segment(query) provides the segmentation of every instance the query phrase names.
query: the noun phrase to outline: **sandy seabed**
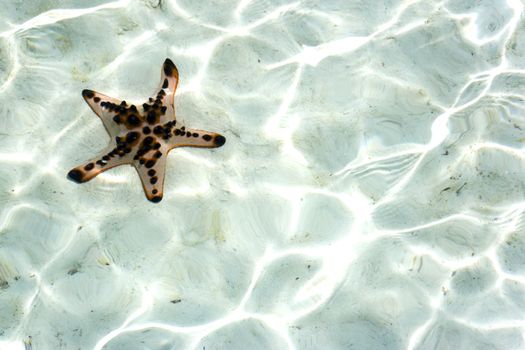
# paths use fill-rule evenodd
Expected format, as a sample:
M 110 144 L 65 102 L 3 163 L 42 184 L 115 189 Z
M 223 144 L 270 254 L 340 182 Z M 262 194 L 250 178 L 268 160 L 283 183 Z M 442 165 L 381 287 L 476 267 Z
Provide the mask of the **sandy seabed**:
M 97 1 L 4 1 L 0 9 L 0 284 L 0 350 L 89 349 L 524 349 L 525 345 L 525 7 L 519 0 L 383 1 L 324 0 L 312 1 L 193 1 L 143 0 Z M 167 56 L 178 66 L 180 82 L 175 101 L 178 119 L 191 126 L 225 134 L 228 143 L 217 149 L 178 148 L 169 154 L 163 201 L 156 205 L 146 200 L 137 173 L 130 166 L 114 168 L 81 185 L 66 180 L 68 170 L 97 154 L 110 141 L 102 123 L 82 100 L 81 91 L 87 88 L 140 104 L 158 87 L 160 66 Z

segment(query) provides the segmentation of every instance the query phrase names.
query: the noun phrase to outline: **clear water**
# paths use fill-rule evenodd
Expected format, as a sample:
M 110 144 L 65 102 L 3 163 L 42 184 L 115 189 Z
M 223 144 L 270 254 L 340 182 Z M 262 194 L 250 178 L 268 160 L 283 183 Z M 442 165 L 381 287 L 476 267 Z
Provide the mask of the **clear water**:
M 384 1 L 189 1 L 147 0 L 97 1 L 3 1 L 0 12 L 0 349 L 525 349 L 525 223 L 524 4 L 518 0 Z M 178 66 L 180 82 L 175 101 L 178 119 L 190 126 L 220 132 L 228 138 L 225 146 L 212 150 L 180 147 L 169 154 L 163 201 L 156 205 L 146 200 L 134 168 L 117 167 L 80 186 L 66 179 L 68 170 L 97 154 L 110 140 L 102 124 L 81 98 L 81 90 L 90 89 L 140 104 L 157 88 L 161 64 L 167 56 Z

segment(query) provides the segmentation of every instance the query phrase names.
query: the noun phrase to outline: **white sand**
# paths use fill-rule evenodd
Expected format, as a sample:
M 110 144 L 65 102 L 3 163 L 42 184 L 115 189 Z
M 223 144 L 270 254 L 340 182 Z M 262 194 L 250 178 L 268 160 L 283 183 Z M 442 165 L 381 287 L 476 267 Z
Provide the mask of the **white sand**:
M 0 219 L 0 349 L 521 349 L 525 348 L 525 80 L 525 34 L 522 3 L 518 0 L 390 1 L 176 1 L 160 0 L 107 1 L 4 1 L 0 9 Z M 169 154 L 163 202 L 156 204 L 146 201 L 136 172 L 130 166 L 113 169 L 80 186 L 66 179 L 67 171 L 98 153 L 109 140 L 101 122 L 83 101 L 80 93 L 85 87 L 140 104 L 157 88 L 161 64 L 167 56 L 177 64 L 181 79 L 176 99 L 177 116 L 189 126 L 224 133 L 227 144 L 219 149 L 176 149 Z

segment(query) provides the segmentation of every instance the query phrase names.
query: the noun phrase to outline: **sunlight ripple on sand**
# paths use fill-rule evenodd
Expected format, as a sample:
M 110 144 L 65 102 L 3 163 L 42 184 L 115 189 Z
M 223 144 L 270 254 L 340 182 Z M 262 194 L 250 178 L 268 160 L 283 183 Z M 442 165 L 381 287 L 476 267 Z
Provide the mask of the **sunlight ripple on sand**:
M 5 2 L 0 11 L 0 142 L 0 349 L 417 349 L 523 349 L 525 345 L 525 102 L 525 46 L 524 5 L 518 0 L 470 1 L 304 1 L 254 0 L 205 2 L 184 0 L 65 1 Z M 167 56 L 177 64 L 181 79 L 175 101 L 178 119 L 198 128 L 217 130 L 229 141 L 219 150 L 180 149 L 169 154 L 164 200 L 156 206 L 144 199 L 139 177 L 131 167 L 118 167 L 81 186 L 66 180 L 67 171 L 104 148 L 109 139 L 101 123 L 82 100 L 81 91 L 89 88 L 139 104 L 152 94 L 158 83 L 159 67 Z

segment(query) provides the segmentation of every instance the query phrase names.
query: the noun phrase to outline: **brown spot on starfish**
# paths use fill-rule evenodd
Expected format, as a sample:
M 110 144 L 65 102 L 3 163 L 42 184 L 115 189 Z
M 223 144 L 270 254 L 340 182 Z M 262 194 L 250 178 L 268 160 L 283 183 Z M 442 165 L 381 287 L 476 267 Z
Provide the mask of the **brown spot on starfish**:
M 96 157 L 69 171 L 68 178 L 73 181 L 79 183 L 87 182 L 105 170 L 124 164 L 129 164 L 135 167 L 140 177 L 147 199 L 155 203 L 160 202 L 163 196 L 163 186 L 165 174 L 166 156 L 171 149 L 178 147 L 194 147 L 215 148 L 224 145 L 226 140 L 224 136 L 213 132 L 185 128 L 176 121 L 174 102 L 174 96 L 179 79 L 178 69 L 170 59 L 166 59 L 161 70 L 161 80 L 159 90 L 155 97 L 138 107 L 91 90 L 83 90 L 82 95 L 93 111 L 100 117 L 107 131 L 112 138 L 107 148 Z

